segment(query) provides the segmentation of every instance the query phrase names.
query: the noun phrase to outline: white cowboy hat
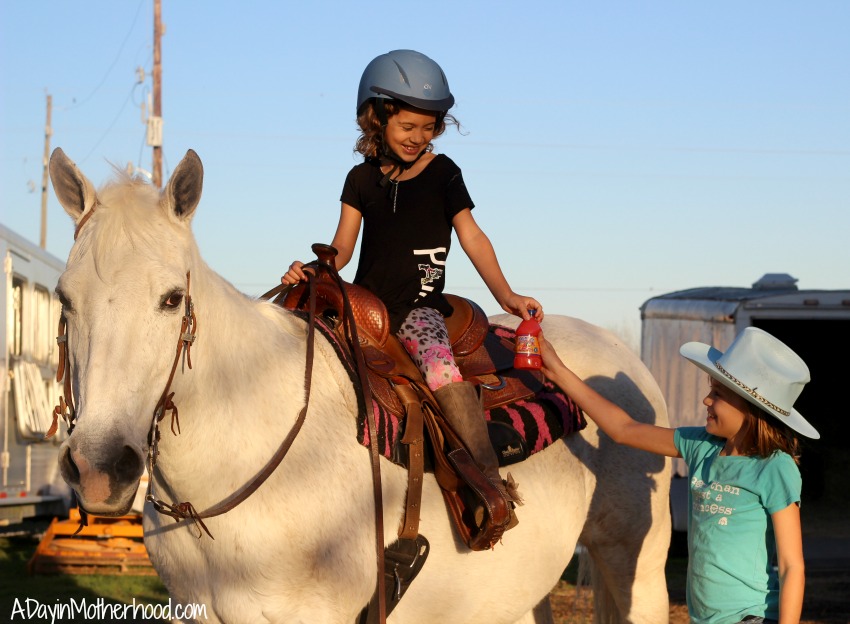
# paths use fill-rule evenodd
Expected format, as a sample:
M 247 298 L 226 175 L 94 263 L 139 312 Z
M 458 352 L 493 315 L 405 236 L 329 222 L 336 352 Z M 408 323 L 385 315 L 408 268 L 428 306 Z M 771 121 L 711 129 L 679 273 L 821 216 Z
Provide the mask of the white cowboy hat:
M 735 339 L 725 353 L 703 343 L 691 342 L 684 344 L 680 349 L 680 354 L 750 402 L 761 408 L 795 431 L 809 438 L 820 439 L 819 432 L 794 409 L 793 405 L 810 379 L 809 369 L 803 360 L 790 348 L 767 332 L 754 327 L 746 327 Z

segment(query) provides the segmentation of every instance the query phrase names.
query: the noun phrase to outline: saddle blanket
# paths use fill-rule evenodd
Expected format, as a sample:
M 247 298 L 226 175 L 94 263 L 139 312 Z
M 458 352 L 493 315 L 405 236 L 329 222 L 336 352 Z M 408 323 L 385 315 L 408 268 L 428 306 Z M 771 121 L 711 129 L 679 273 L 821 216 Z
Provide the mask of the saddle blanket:
M 490 409 L 485 412 L 487 419 L 509 425 L 525 440 L 529 455 L 542 451 L 563 436 L 580 431 L 587 425 L 582 410 L 561 389 L 544 376 L 543 388 L 533 397 Z M 386 458 L 393 459 L 393 450 L 403 433 L 403 424 L 399 417 L 385 409 L 373 398 L 372 405 L 379 450 Z M 360 381 L 349 350 L 342 345 L 337 335 L 317 316 L 316 328 L 330 341 L 347 372 L 360 397 Z M 369 447 L 369 432 L 365 417 L 365 411 L 361 404 L 357 422 L 357 438 L 362 445 Z M 492 325 L 491 330 L 501 337 L 514 341 L 515 331 L 507 327 Z

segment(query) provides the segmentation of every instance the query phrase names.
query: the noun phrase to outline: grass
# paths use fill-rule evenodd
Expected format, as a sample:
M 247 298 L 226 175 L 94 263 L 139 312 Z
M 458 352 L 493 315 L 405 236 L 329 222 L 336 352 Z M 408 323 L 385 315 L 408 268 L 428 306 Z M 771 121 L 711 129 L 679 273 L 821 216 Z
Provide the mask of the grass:
M 30 534 L 0 537 L 0 621 L 25 621 L 20 611 L 30 605 L 42 605 L 71 604 L 71 600 L 93 604 L 99 599 L 110 603 L 155 605 L 167 603 L 168 594 L 157 576 L 73 575 L 27 575 L 27 564 L 38 544 L 38 538 Z M 553 607 L 558 611 L 559 604 L 566 613 L 559 613 L 558 624 L 569 624 L 592 621 L 592 594 L 588 588 L 577 589 L 579 571 L 577 558 L 573 558 L 562 576 L 562 581 L 553 592 Z M 687 564 L 687 558 L 671 556 L 667 564 L 668 579 L 674 579 L 670 584 L 672 600 L 676 588 L 681 588 L 681 601 L 684 602 L 684 577 Z M 88 618 L 86 622 L 149 622 L 152 620 L 114 619 L 99 620 Z M 31 622 L 51 622 L 50 616 L 43 611 Z M 73 617 L 62 620 L 56 622 L 73 621 Z M 16 612 L 18 617 L 11 619 Z
M 165 604 L 168 600 L 168 594 L 157 576 L 64 575 L 44 575 L 28 576 L 27 564 L 38 544 L 38 538 L 32 535 L 17 535 L 9 537 L 0 537 L 0 621 L 26 621 L 21 615 L 12 620 L 14 609 L 34 604 L 50 606 L 57 604 L 70 604 L 73 599 L 78 603 L 85 599 L 88 605 L 100 599 L 110 603 L 137 604 Z M 576 591 L 579 571 L 577 558 L 573 558 L 562 577 L 562 582 L 553 592 L 553 606 L 557 609 L 558 599 L 569 614 L 557 620 L 559 624 L 570 624 L 590 621 L 592 610 L 592 594 L 589 589 Z M 671 558 L 668 562 L 668 574 L 681 579 L 681 587 L 684 588 L 684 571 L 687 565 L 686 558 Z M 88 618 L 86 622 L 149 622 L 152 620 L 114 619 L 99 620 Z M 50 617 L 43 612 L 40 617 L 28 620 L 34 622 L 51 622 Z M 74 620 L 70 619 L 61 620 L 57 618 L 57 622 Z M 37 602 L 26 603 L 27 599 Z
M 27 575 L 27 564 L 38 543 L 38 538 L 31 535 L 0 536 L 0 621 L 52 622 L 47 609 L 59 605 L 71 605 L 72 599 L 78 606 L 84 600 L 87 607 L 99 600 L 109 603 L 144 605 L 160 605 L 168 602 L 168 594 L 157 576 L 74 575 Z M 128 618 L 100 620 L 86 617 L 85 622 L 151 622 L 140 617 L 137 619 Z M 41 609 L 34 618 L 23 617 L 28 609 Z M 75 620 L 69 615 L 62 619 L 56 618 L 56 622 Z
M 168 594 L 157 576 L 71 575 L 27 575 L 27 564 L 38 544 L 38 538 L 31 533 L 11 536 L 0 536 L 0 622 L 52 622 L 45 608 L 57 605 L 70 605 L 73 599 L 77 603 L 95 604 L 99 600 L 111 604 L 161 605 L 168 602 Z M 813 570 L 807 570 L 807 585 L 803 624 L 847 624 L 850 611 L 850 570 Z M 564 572 L 561 581 L 550 596 L 557 624 L 578 624 L 592 621 L 592 593 L 589 588 L 578 586 L 578 563 L 575 557 Z M 685 603 L 685 581 L 687 566 L 687 552 L 684 534 L 675 534 L 665 567 L 671 604 L 671 624 L 687 623 Z M 84 622 L 150 622 L 154 620 L 128 617 L 103 619 L 87 617 Z M 42 605 L 43 612 L 27 619 L 20 610 L 32 605 Z M 75 621 L 74 617 L 56 618 L 57 623 Z M 846 525 L 845 515 L 841 515 L 841 525 Z

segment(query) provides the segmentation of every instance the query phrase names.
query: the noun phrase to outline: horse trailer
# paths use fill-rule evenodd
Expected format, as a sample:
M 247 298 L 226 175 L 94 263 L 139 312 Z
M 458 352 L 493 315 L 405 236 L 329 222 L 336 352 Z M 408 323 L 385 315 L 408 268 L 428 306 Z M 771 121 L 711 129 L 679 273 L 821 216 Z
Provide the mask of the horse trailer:
M 55 379 L 58 360 L 56 338 L 61 307 L 53 291 L 64 268 L 64 262 L 0 224 L 0 250 L 4 263 L 5 286 L 0 293 L 5 319 L 2 340 L 3 366 L 6 378 L 2 386 L 2 450 L 0 456 L 2 479 L 0 486 L 0 525 L 14 524 L 32 516 L 67 515 L 70 502 L 70 492 L 59 474 L 57 458 L 59 444 L 66 434 L 63 426 L 52 439 L 43 439 L 52 422 L 53 406 L 58 402 L 59 390 Z
M 786 274 L 766 274 L 750 287 L 702 287 L 669 293 L 649 299 L 641 307 L 641 357 L 659 383 L 667 403 L 671 426 L 705 426 L 706 409 L 702 402 L 708 388 L 706 374 L 679 355 L 679 347 L 690 340 L 711 344 L 723 352 L 740 331 L 749 326 L 761 328 L 784 342 L 804 359 L 812 377 L 794 407 L 821 433 L 819 441 L 800 437 L 802 448 L 803 503 L 818 501 L 844 491 L 844 480 L 850 465 L 850 423 L 839 391 L 850 378 L 850 290 L 802 290 L 797 287 L 796 279 Z M 671 507 L 674 530 L 687 531 L 687 468 L 682 459 L 674 459 L 671 489 Z

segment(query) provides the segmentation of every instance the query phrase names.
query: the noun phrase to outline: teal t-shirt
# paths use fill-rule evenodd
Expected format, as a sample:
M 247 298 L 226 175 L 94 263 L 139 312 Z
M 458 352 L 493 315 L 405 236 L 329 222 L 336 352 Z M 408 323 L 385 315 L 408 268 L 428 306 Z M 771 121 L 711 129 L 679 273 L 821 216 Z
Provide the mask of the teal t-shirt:
M 689 468 L 689 502 L 691 510 L 688 521 L 689 560 L 687 582 L 687 600 L 692 624 L 735 624 L 748 615 L 779 619 L 779 580 L 775 570 L 776 546 L 771 514 L 799 502 L 802 483 L 798 467 L 787 453 L 778 451 L 767 457 L 719 456 L 726 440 L 708 434 L 703 427 L 686 427 L 675 430 L 675 444 Z

